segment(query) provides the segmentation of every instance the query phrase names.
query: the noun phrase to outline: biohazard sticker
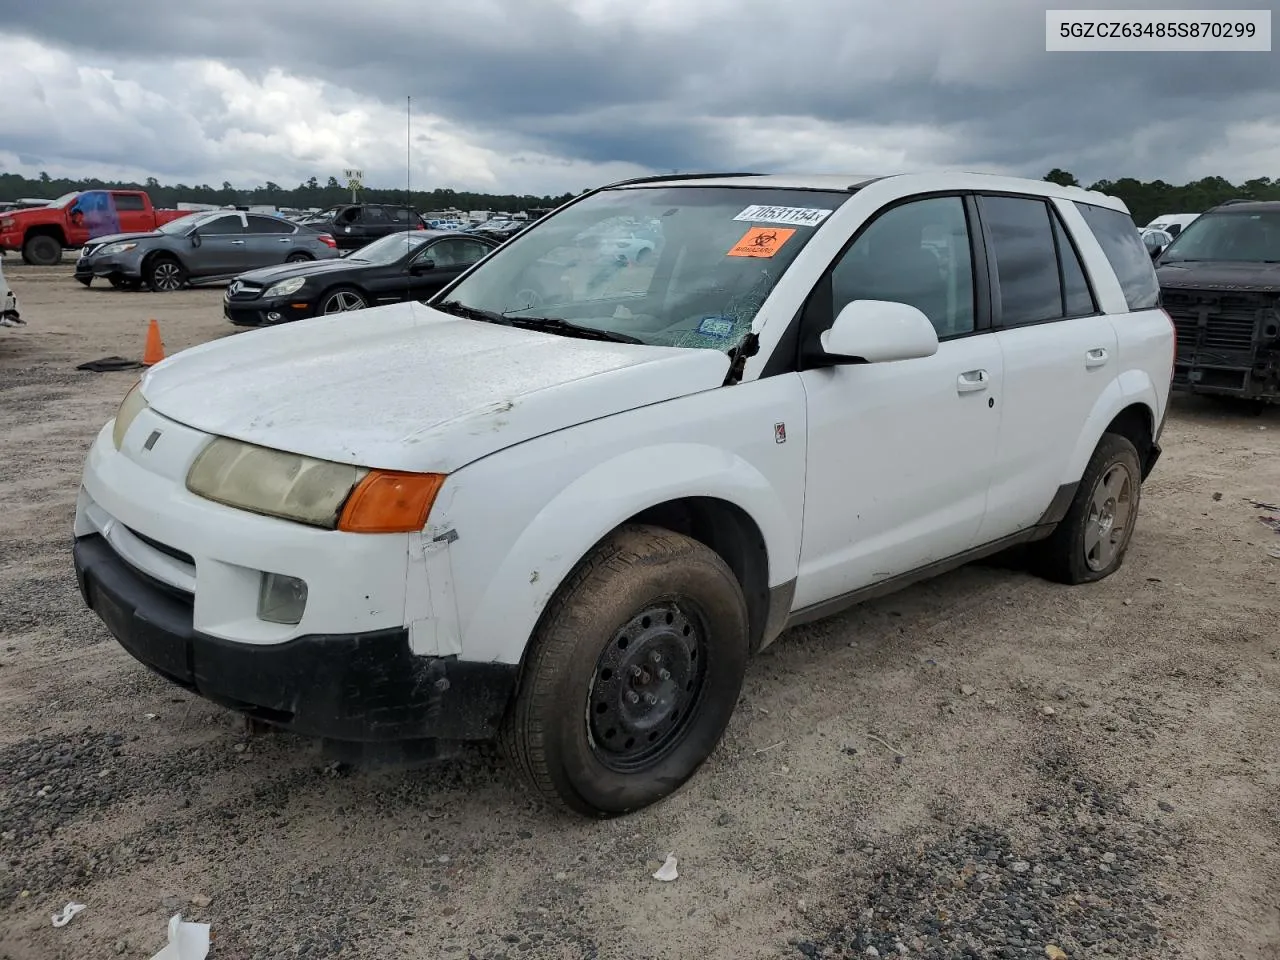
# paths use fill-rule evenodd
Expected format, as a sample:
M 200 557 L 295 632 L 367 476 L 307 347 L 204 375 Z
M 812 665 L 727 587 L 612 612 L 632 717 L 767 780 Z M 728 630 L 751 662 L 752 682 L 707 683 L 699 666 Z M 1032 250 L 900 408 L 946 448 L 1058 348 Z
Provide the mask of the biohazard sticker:
M 795 228 L 782 228 L 767 226 L 753 226 L 729 252 L 728 256 L 735 257 L 772 258 L 789 238 L 797 232 Z

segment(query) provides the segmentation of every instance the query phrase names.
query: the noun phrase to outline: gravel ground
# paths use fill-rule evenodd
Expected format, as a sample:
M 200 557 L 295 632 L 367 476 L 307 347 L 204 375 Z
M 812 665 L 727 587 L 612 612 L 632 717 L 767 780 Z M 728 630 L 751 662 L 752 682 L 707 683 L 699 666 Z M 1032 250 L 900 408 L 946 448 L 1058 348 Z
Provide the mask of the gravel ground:
M 975 566 L 789 634 L 752 664 L 739 709 L 721 748 L 688 788 L 656 808 L 609 823 L 580 822 L 539 808 L 488 748 L 468 748 L 429 768 L 356 771 L 330 763 L 308 742 L 280 733 L 250 738 L 233 716 L 153 677 L 117 646 L 80 602 L 70 568 L 69 537 L 79 466 L 93 434 L 110 416 L 135 374 L 76 372 L 75 364 L 109 355 L 140 356 L 148 318 L 158 318 L 169 352 L 232 333 L 220 315 L 219 290 L 160 295 L 80 288 L 63 268 L 26 268 L 8 258 L 5 273 L 21 299 L 28 327 L 0 334 L 0 959 L 150 958 L 172 913 L 213 924 L 212 960 L 298 958 L 725 958 L 886 956 L 1259 959 L 1280 957 L 1280 565 L 1280 535 L 1263 521 L 1280 507 L 1280 410 L 1256 417 L 1208 400 L 1178 399 L 1166 432 L 1166 454 L 1146 488 L 1134 547 L 1122 572 L 1095 587 L 1059 588 L 997 565 Z M 650 878 L 669 851 L 679 858 L 680 878 L 666 885 Z M 57 929 L 49 918 L 73 899 L 88 909 Z

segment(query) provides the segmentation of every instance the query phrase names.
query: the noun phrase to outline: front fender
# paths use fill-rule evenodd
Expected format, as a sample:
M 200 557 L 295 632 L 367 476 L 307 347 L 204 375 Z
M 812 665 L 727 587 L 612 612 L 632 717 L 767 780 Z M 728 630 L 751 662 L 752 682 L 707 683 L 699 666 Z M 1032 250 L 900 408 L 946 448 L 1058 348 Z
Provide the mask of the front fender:
M 1149 375 L 1139 369 L 1129 369 L 1112 381 L 1098 398 L 1080 434 L 1067 467 L 1067 475 L 1062 479 L 1064 484 L 1078 482 L 1082 477 L 1090 459 L 1108 426 L 1124 409 L 1138 403 L 1146 408 L 1152 431 L 1158 421 L 1156 412 L 1159 408 L 1159 394 Z M 1146 451 L 1139 451 L 1145 457 Z
M 752 518 L 761 531 L 767 550 L 769 586 L 776 586 L 797 576 L 798 546 L 794 524 L 780 494 L 754 465 L 732 452 L 699 443 L 684 442 L 646 446 L 603 461 L 559 491 L 527 525 L 498 564 L 461 636 L 465 659 L 518 663 L 543 609 L 583 556 L 611 530 L 641 511 L 668 501 L 689 497 L 712 497 L 735 505 Z

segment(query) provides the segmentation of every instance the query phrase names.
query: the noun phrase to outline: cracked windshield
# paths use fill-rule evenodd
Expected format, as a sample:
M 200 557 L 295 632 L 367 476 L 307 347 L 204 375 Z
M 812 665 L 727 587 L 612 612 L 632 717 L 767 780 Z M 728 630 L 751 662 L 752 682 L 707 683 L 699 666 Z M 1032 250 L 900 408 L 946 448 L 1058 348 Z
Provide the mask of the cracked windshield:
M 588 197 L 511 241 L 433 306 L 473 318 L 562 333 L 653 345 L 728 350 L 742 342 L 767 295 L 820 225 L 850 195 L 831 192 L 748 188 L 663 186 L 613 189 Z

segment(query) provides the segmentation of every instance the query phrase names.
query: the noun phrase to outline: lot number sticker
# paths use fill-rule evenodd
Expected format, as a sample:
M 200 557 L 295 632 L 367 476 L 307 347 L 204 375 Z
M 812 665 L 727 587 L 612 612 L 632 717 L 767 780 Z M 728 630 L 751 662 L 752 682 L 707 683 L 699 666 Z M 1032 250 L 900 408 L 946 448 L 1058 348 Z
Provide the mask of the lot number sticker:
M 831 214 L 832 210 L 813 208 L 800 208 L 760 205 L 752 205 L 743 210 L 733 220 L 757 223 L 772 223 L 802 226 L 816 226 Z
M 728 256 L 737 257 L 771 258 L 797 230 L 793 228 L 780 228 L 769 226 L 753 226 L 734 246 L 728 253 Z

